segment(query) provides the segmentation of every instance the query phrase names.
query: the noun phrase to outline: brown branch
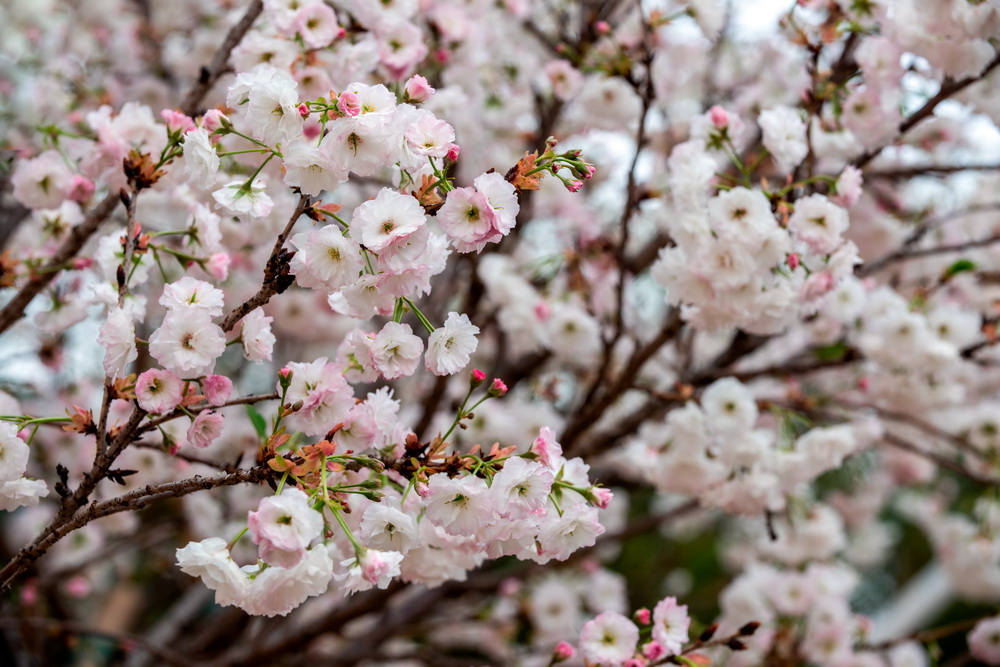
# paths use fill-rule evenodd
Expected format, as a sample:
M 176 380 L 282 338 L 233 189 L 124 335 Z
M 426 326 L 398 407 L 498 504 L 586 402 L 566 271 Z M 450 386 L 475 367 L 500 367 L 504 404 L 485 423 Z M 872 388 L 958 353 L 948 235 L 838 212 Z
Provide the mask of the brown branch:
M 15 578 L 56 543 L 68 534 L 97 519 L 125 511 L 137 511 L 163 499 L 181 497 L 200 490 L 262 481 L 274 474 L 269 467 L 260 466 L 247 470 L 241 470 L 214 477 L 195 477 L 183 480 L 144 487 L 106 501 L 92 503 L 82 512 L 63 522 L 21 550 L 0 572 L 0 591 L 9 587 Z
M 638 373 L 648 360 L 668 342 L 673 340 L 681 325 L 679 312 L 675 309 L 671 312 L 659 333 L 654 339 L 637 349 L 621 372 L 608 389 L 598 398 L 583 404 L 560 436 L 560 440 L 569 456 L 574 451 L 574 445 L 585 432 L 596 423 L 609 407 L 627 390 L 633 386 Z
M 856 650 L 875 651 L 885 651 L 903 643 L 914 642 L 925 644 L 934 642 L 952 634 L 963 633 L 971 629 L 982 619 L 994 615 L 990 613 L 979 617 L 957 621 L 935 628 L 918 631 L 908 635 L 878 643 L 859 646 Z
M 257 293 L 241 304 L 228 314 L 220 326 L 228 334 L 239 322 L 242 318 L 255 309 L 268 303 L 273 296 L 281 293 L 290 286 L 294 279 L 289 273 L 289 262 L 292 254 L 282 248 L 285 242 L 295 224 L 310 204 L 311 200 L 308 195 L 301 195 L 296 207 L 282 232 L 277 237 L 271 254 L 265 265 L 263 282 Z
M 885 434 L 880 441 L 893 447 L 916 454 L 931 461 L 940 467 L 951 471 L 976 483 L 988 486 L 995 486 L 1000 485 L 1000 479 L 982 476 L 968 470 L 959 464 L 944 456 L 924 450 L 893 434 Z
M 748 381 L 759 377 L 775 375 L 786 376 L 802 374 L 844 366 L 860 360 L 862 356 L 855 350 L 849 348 L 842 357 L 834 360 L 806 359 L 796 362 L 791 362 L 752 370 L 742 371 L 728 370 L 724 368 L 717 368 L 701 372 L 693 384 L 703 385 L 721 378 L 732 377 L 742 382 Z
M 1000 65 L 1000 54 L 999 52 L 980 74 L 963 78 L 958 80 L 944 79 L 938 93 L 927 101 L 922 107 L 910 115 L 899 124 L 898 135 L 904 134 L 909 130 L 924 119 L 932 115 L 937 106 L 941 103 L 967 87 L 983 79 L 996 68 Z M 881 146 L 867 151 L 853 160 L 850 165 L 861 169 L 878 155 L 887 146 Z
M 222 471 L 231 472 L 236 469 L 236 465 L 225 464 L 182 451 L 171 454 L 160 445 L 153 442 L 139 441 L 132 444 L 134 448 L 146 449 L 159 452 L 172 458 L 178 459 L 195 464 L 204 465 Z
M 180 107 L 181 111 L 189 116 L 195 116 L 202 110 L 201 105 L 204 98 L 222 75 L 229 71 L 228 61 L 232 51 L 241 41 L 263 10 L 263 0 L 251 0 L 246 12 L 239 22 L 231 28 L 207 68 L 202 67 L 198 80 L 185 97 Z
M 876 406 L 851 402 L 838 398 L 837 404 L 849 409 L 864 410 L 874 410 L 880 418 L 910 425 L 928 434 L 948 442 L 958 449 L 979 459 L 984 460 L 985 455 L 965 439 L 942 429 L 916 416 L 901 412 L 882 408 Z
M 52 545 L 66 533 L 61 534 L 54 540 L 47 542 L 63 528 L 73 522 L 73 518 L 79 509 L 86 505 L 97 484 L 105 477 L 110 466 L 129 443 L 138 424 L 145 416 L 146 412 L 137 406 L 128 421 L 105 451 L 98 448 L 93 466 L 89 472 L 84 473 L 79 485 L 74 492 L 64 498 L 55 516 L 32 543 L 22 548 L 0 571 L 0 591 L 5 589 Z
M 111 214 L 120 200 L 119 195 L 117 193 L 108 195 L 89 211 L 81 223 L 72 228 L 68 237 L 44 266 L 38 270 L 0 310 L 0 335 L 23 316 L 24 311 L 32 300 L 65 268 L 66 263 L 74 257 L 107 217 Z
M 184 656 L 170 648 L 155 645 L 139 635 L 123 632 L 116 632 L 90 627 L 76 622 L 42 617 L 24 617 L 22 618 L 0 618 L 0 627 L 4 626 L 15 628 L 25 625 L 29 625 L 53 631 L 76 635 L 85 635 L 110 641 L 116 643 L 125 651 L 130 644 L 145 651 L 152 656 L 170 665 L 177 667 L 190 667 L 190 661 Z
M 1000 242 L 1000 234 L 985 238 L 956 244 L 939 246 L 928 248 L 907 250 L 905 246 L 873 263 L 860 268 L 857 273 L 861 278 L 870 275 L 884 268 L 890 264 L 907 260 L 955 252 L 959 252 L 987 246 Z
M 864 178 L 869 179 L 881 178 L 886 179 L 902 179 L 931 174 L 951 174 L 969 171 L 991 171 L 1000 170 L 1000 164 L 979 164 L 977 165 L 928 165 L 904 167 L 866 172 Z
M 208 405 L 195 408 L 189 408 L 184 411 L 178 408 L 166 414 L 152 419 L 137 430 L 136 435 L 139 436 L 154 430 L 163 424 L 179 417 L 185 416 L 189 413 L 196 415 L 204 410 L 221 408 L 239 405 L 248 405 L 271 400 L 276 400 L 281 397 L 275 391 L 274 393 L 253 395 L 246 396 L 228 401 L 219 406 Z

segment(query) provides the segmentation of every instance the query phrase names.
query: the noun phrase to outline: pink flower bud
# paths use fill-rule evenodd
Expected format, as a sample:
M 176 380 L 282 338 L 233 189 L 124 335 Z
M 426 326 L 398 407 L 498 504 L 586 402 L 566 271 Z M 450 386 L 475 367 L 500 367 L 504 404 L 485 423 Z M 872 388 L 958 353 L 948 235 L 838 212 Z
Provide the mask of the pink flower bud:
M 862 376 L 858 381 L 858 386 L 862 391 L 866 391 L 869 389 L 871 381 L 868 376 Z
M 595 23 L 594 27 L 597 34 L 602 35 L 606 35 L 611 31 L 611 27 L 608 22 L 602 20 Z
M 814 273 L 808 278 L 802 287 L 801 292 L 801 297 L 807 300 L 811 300 L 823 295 L 830 291 L 834 285 L 834 280 L 831 274 L 824 273 Z
M 635 620 L 639 623 L 645 625 L 650 623 L 651 615 L 651 611 L 647 608 L 641 608 L 634 613 Z
M 201 120 L 201 126 L 210 132 L 213 132 L 223 126 L 229 124 L 229 120 L 227 116 L 217 109 L 209 109 L 203 116 Z
M 224 281 L 228 276 L 228 272 L 231 261 L 231 257 L 225 251 L 211 255 L 206 263 L 205 268 L 206 272 L 218 281 Z
M 491 397 L 502 397 L 508 392 L 508 388 L 504 382 L 499 378 L 495 378 L 492 383 L 487 393 Z
M 521 588 L 521 583 L 517 578 L 509 577 L 501 581 L 498 591 L 501 596 L 506 597 L 511 597 L 517 594 Z
M 201 385 L 207 401 L 214 406 L 220 406 L 226 402 L 229 398 L 233 388 L 233 382 L 228 378 L 221 375 L 208 375 L 202 380 Z
M 643 646 L 642 650 L 643 656 L 652 661 L 658 660 L 666 656 L 667 650 L 658 642 L 654 640 Z
M 84 576 L 76 576 L 69 579 L 66 585 L 67 592 L 71 597 L 79 599 L 86 597 L 91 591 L 91 587 L 89 582 Z
M 312 140 L 318 138 L 323 129 L 322 125 L 319 122 L 307 120 L 303 125 L 302 131 L 303 133 L 303 137 L 308 140 Z
M 647 661 L 641 658 L 631 658 L 622 663 L 623 667 L 644 667 L 647 665 Z
M 90 179 L 78 174 L 73 176 L 73 180 L 68 193 L 68 198 L 77 202 L 83 203 L 89 200 L 93 196 L 95 189 L 94 183 Z
M 186 133 L 195 129 L 195 124 L 192 118 L 178 111 L 167 109 L 161 110 L 161 115 L 171 133 L 179 131 Z
M 478 387 L 484 382 L 486 378 L 486 374 L 482 370 L 478 369 L 473 369 L 471 376 L 471 385 L 474 387 Z
M 575 180 L 568 183 L 567 187 L 570 192 L 578 192 L 583 186 L 583 182 L 579 180 Z
M 797 253 L 790 253 L 785 261 L 790 269 L 795 270 L 800 264 L 800 259 Z
M 729 123 L 728 113 L 721 106 L 715 105 L 709 111 L 709 115 L 710 119 L 716 128 L 721 130 L 727 128 Z
M 299 115 L 303 118 L 307 118 L 310 114 L 310 112 L 307 104 L 303 103 L 297 107 Z
M 34 580 L 32 580 L 24 585 L 21 589 L 20 594 L 22 604 L 26 606 L 31 606 L 37 603 L 38 599 L 38 590 Z
M 367 581 L 373 584 L 377 584 L 390 568 L 390 563 L 385 559 L 380 551 L 368 549 L 360 558 L 362 577 Z
M 335 38 L 336 39 L 341 39 L 345 37 L 346 37 L 347 33 L 346 28 L 342 27 L 339 27 L 337 34 Z
M 573 646 L 564 641 L 560 643 L 555 647 L 552 658 L 552 662 L 556 663 L 565 661 L 575 657 L 576 651 Z
M 74 269 L 79 270 L 83 270 L 88 268 L 92 266 L 94 262 L 93 258 L 87 258 L 79 257 L 81 258 L 76 258 L 72 261 L 72 265 Z
M 613 498 L 613 494 L 609 489 L 601 487 L 592 487 L 591 492 L 594 497 L 594 505 L 601 509 L 606 509 Z
M 435 89 L 429 83 L 426 78 L 420 75 L 414 75 L 406 82 L 404 90 L 409 101 L 421 103 L 427 101 L 435 93 Z
M 340 94 L 337 103 L 337 108 L 344 116 L 353 117 L 359 116 L 363 108 L 360 100 L 355 93 L 345 91 Z
M 441 48 L 434 51 L 434 56 L 436 61 L 441 64 L 447 64 L 450 60 L 450 53 L 446 48 Z
M 452 143 L 449 147 L 446 155 L 446 159 L 452 162 L 456 161 L 458 159 L 460 152 L 460 147 L 456 144 Z
M 584 179 L 588 179 L 592 178 L 596 171 L 596 168 L 592 165 L 588 163 L 585 167 L 586 173 L 583 177 Z

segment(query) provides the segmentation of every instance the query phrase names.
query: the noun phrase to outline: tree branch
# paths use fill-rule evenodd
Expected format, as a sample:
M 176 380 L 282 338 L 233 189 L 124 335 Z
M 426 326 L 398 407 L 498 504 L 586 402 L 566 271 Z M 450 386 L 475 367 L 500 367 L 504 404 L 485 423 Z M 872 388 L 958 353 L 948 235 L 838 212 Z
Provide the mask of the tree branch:
M 44 266 L 36 272 L 0 310 L 0 335 L 23 316 L 24 311 L 33 299 L 56 278 L 68 261 L 74 257 L 107 217 L 111 214 L 120 200 L 119 195 L 117 193 L 108 195 L 89 211 L 83 221 L 72 229 L 69 236 Z
M 201 105 L 204 98 L 221 76 L 229 70 L 228 60 L 232 51 L 241 41 L 263 10 L 263 0 L 251 0 L 246 12 L 239 22 L 231 28 L 214 56 L 212 61 L 208 68 L 202 68 L 198 80 L 182 101 L 180 108 L 183 113 L 189 116 L 195 116 L 202 110 Z

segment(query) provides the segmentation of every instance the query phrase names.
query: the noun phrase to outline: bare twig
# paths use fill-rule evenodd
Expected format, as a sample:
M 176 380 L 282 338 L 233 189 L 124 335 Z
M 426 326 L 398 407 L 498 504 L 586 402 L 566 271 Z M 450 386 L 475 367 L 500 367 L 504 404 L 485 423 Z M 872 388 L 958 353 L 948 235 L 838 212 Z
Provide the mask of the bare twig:
M 90 627 L 83 624 L 71 621 L 40 617 L 27 617 L 25 618 L 0 618 L 0 626 L 17 628 L 24 625 L 28 625 L 44 629 L 50 632 L 90 636 L 107 640 L 115 643 L 126 651 L 131 647 L 138 647 L 164 663 L 178 667 L 189 667 L 190 662 L 186 657 L 167 647 L 155 645 L 139 635 L 123 632 L 116 632 Z
M 231 28 L 207 68 L 203 67 L 197 81 L 194 86 L 185 97 L 180 108 L 182 112 L 189 116 L 196 116 L 201 109 L 202 101 L 221 76 L 228 71 L 229 67 L 228 63 L 231 52 L 241 41 L 263 10 L 263 0 L 251 0 L 246 12 L 239 22 Z
M 2 333 L 23 316 L 24 311 L 30 303 L 46 286 L 50 284 L 66 265 L 79 251 L 100 225 L 112 212 L 119 201 L 119 195 L 116 193 L 108 195 L 89 211 L 83 221 L 71 229 L 69 236 L 44 266 L 36 272 L 0 310 L 0 333 Z
M 921 107 L 902 121 L 899 127 L 899 135 L 905 134 L 909 130 L 924 119 L 932 115 L 938 105 L 967 87 L 983 79 L 1000 65 L 1000 54 L 997 54 L 979 75 L 966 77 L 958 80 L 945 79 L 940 88 L 939 92 L 931 98 Z M 852 165 L 861 169 L 877 156 L 886 146 L 879 146 L 865 152 L 852 161 Z
M 240 484 L 260 482 L 273 475 L 273 471 L 264 465 L 247 470 L 241 470 L 214 477 L 197 477 L 156 485 L 150 485 L 106 501 L 92 503 L 82 512 L 45 533 L 18 553 L 0 572 L 0 590 L 7 588 L 19 574 L 25 570 L 29 564 L 42 556 L 56 543 L 70 533 L 97 519 L 126 511 L 136 511 L 164 499 L 181 497 L 197 491 Z
M 282 293 L 294 281 L 288 270 L 288 263 L 292 255 L 283 249 L 284 244 L 293 227 L 309 205 L 311 201 L 309 195 L 301 195 L 297 205 L 285 227 L 276 240 L 271 254 L 265 266 L 263 282 L 257 293 L 231 311 L 220 325 L 223 330 L 228 333 L 238 324 L 241 319 L 256 308 L 265 305 L 274 295 Z
M 955 253 L 987 246 L 1000 242 L 1000 234 L 985 238 L 956 244 L 909 250 L 905 246 L 873 263 L 860 268 L 857 273 L 862 277 L 870 275 L 893 263 L 942 254 Z

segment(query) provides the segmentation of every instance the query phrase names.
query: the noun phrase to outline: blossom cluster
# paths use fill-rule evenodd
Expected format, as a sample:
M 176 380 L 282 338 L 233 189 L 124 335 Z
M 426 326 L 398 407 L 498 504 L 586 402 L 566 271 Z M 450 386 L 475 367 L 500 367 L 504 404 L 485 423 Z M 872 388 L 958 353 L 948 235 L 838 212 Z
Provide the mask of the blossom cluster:
M 753 33 L 742 4 L 711 0 L 528 2 L 524 0 L 282 0 L 47 3 L 0 5 L 0 475 L 0 581 L 16 647 L 40 665 L 63 659 L 37 637 L 36 622 L 73 648 L 106 641 L 129 664 L 170 662 L 172 647 L 199 663 L 295 662 L 437 664 L 459 661 L 522 665 L 813 664 L 823 667 L 921 667 L 952 652 L 1000 665 L 995 607 L 1000 600 L 1000 420 L 998 163 L 1000 2 L 799 0 L 765 36 Z M 126 598 L 134 605 L 113 631 L 91 632 L 86 620 Z M 266 633 L 223 605 L 274 618 Z M 124 579 L 150 595 L 116 595 Z
M 395 576 L 407 582 L 436 586 L 450 580 L 462 580 L 486 559 L 510 556 L 539 563 L 567 559 L 575 550 L 592 546 L 604 530 L 598 518 L 598 508 L 606 508 L 613 497 L 608 490 L 590 484 L 587 465 L 577 458 L 566 460 L 550 430 L 544 429 L 526 455 L 512 456 L 496 450 L 469 470 L 456 475 L 419 469 L 410 479 L 372 459 L 335 455 L 336 445 L 325 440 L 294 453 L 282 453 L 272 465 L 300 483 L 317 485 L 307 493 L 293 487 L 261 500 L 257 509 L 247 513 L 247 527 L 258 550 L 258 562 L 239 567 L 231 554 L 235 542 L 227 544 L 221 537 L 209 537 L 177 550 L 177 563 L 184 572 L 198 577 L 215 592 L 218 605 L 235 605 L 252 614 L 285 615 L 310 597 L 322 594 L 333 579 L 344 593 L 387 587 Z M 363 462 L 364 466 L 358 473 L 344 468 L 345 461 Z M 358 422 L 350 422 L 350 428 L 359 431 Z M 346 494 L 357 494 L 348 502 Z

